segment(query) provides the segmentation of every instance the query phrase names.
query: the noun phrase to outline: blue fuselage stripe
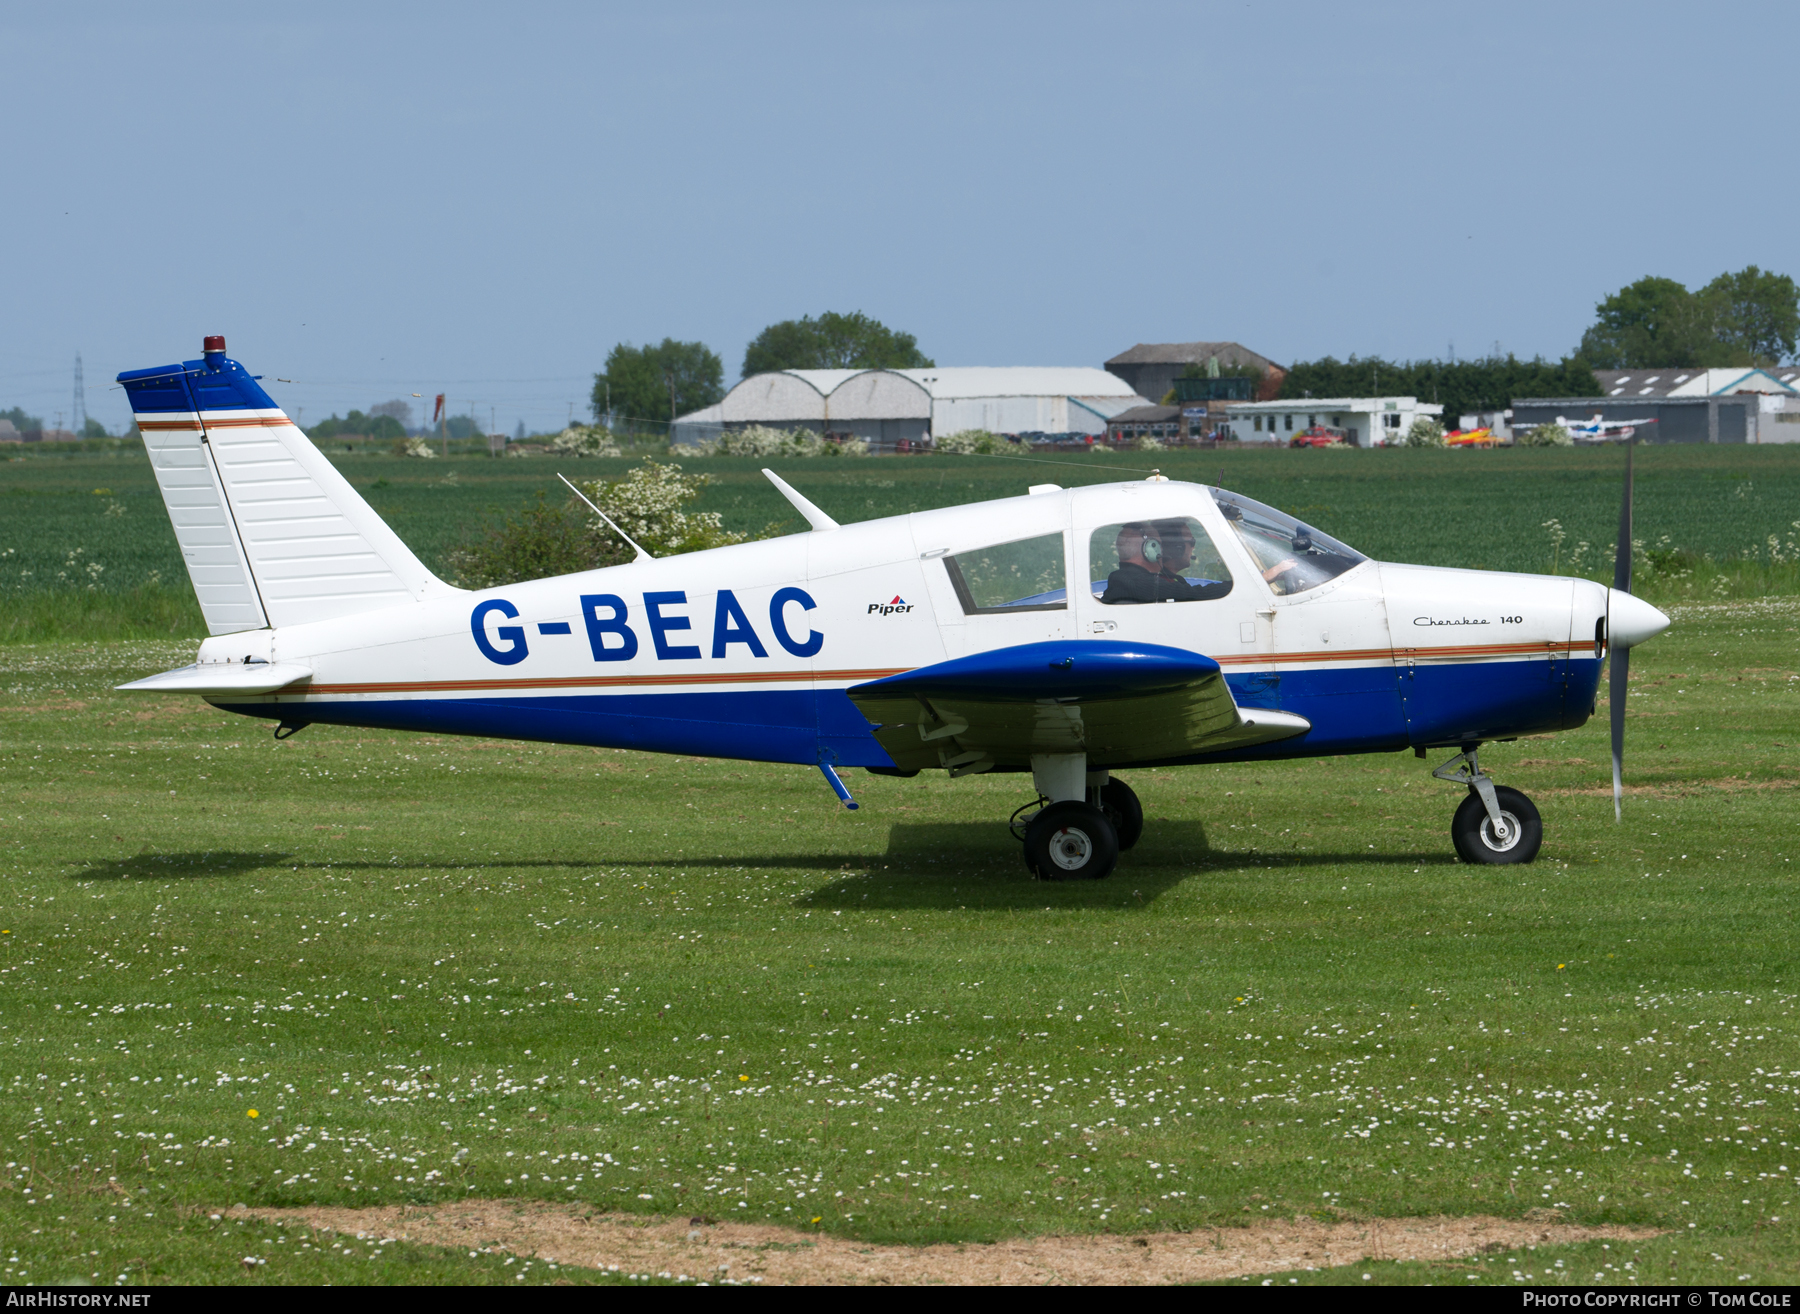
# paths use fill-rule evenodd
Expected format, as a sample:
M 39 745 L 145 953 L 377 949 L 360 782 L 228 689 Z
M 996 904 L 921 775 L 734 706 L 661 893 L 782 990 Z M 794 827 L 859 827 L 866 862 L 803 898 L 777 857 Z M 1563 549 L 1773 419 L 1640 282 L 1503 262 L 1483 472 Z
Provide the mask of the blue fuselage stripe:
M 762 690 L 390 699 L 348 699 L 219 705 L 250 716 L 316 723 L 557 743 L 811 765 L 823 760 L 843 766 L 892 766 L 844 690 Z M 1600 676 L 1599 660 L 1560 658 L 1553 663 L 1544 660 L 1395 668 L 1391 666 L 1349 667 L 1228 675 L 1228 683 L 1240 706 L 1268 708 L 1300 715 L 1313 723 L 1311 731 L 1291 739 L 1222 754 L 1197 754 L 1177 761 L 1265 760 L 1331 754 L 1396 751 L 1414 745 L 1485 741 L 1572 728 L 1589 718 Z

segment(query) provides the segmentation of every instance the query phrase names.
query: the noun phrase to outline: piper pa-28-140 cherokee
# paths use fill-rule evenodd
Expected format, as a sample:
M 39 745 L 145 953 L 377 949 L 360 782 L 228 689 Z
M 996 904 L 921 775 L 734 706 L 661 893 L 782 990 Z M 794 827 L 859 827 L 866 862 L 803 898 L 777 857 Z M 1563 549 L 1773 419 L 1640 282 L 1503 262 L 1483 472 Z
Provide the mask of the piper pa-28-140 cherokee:
M 1662 632 L 1668 618 L 1628 593 L 1586 580 L 1378 563 L 1275 509 L 1224 490 L 1155 477 L 1070 490 L 1040 484 L 1022 496 L 841 526 L 770 472 L 765 472 L 809 523 L 811 532 L 652 560 L 564 576 L 469 592 L 436 579 L 213 336 L 199 361 L 121 374 L 210 631 L 194 664 L 121 687 L 196 694 L 221 709 L 276 721 L 278 738 L 315 723 L 495 737 L 817 766 L 846 807 L 856 806 L 837 772 L 855 766 L 885 775 L 1031 771 L 1040 807 L 1020 824 L 1028 867 L 1044 879 L 1103 878 L 1142 832 L 1143 813 L 1122 768 L 1442 748 L 1457 754 L 1434 774 L 1469 786 L 1451 829 L 1460 856 L 1474 863 L 1530 862 L 1542 842 L 1539 813 L 1520 792 L 1495 785 L 1477 762 L 1482 743 L 1578 727 L 1593 713 L 1603 658 Z

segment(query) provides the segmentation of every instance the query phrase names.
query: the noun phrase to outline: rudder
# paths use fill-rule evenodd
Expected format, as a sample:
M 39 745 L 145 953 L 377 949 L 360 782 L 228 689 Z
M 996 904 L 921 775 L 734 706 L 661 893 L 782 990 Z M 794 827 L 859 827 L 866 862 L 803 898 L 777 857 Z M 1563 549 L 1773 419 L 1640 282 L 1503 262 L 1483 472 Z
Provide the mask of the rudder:
M 327 620 L 455 591 L 432 574 L 238 363 L 226 357 L 223 337 L 208 337 L 203 359 L 155 369 L 124 372 L 117 378 L 128 394 L 209 630 L 213 635 Z

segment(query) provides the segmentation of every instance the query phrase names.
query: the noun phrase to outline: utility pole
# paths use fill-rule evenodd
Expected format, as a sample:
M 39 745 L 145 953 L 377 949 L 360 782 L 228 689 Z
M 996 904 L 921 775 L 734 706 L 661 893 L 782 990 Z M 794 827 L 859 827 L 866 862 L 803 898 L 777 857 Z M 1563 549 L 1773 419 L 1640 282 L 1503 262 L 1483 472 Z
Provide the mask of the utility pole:
M 83 435 L 86 427 L 85 392 L 83 378 L 83 367 L 80 352 L 76 352 L 73 376 L 73 401 L 71 413 L 71 426 L 78 437 Z

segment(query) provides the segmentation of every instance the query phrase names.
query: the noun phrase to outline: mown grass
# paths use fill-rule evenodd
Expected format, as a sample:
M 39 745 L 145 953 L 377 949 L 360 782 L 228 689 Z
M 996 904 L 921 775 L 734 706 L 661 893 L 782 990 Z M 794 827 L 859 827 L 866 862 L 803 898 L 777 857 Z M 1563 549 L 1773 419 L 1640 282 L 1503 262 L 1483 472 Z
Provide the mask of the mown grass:
M 978 457 L 903 457 L 778 461 L 787 477 L 843 522 L 1020 493 L 1030 482 L 1081 484 L 1131 478 L 1156 466 L 1173 477 L 1220 484 L 1291 510 L 1378 559 L 1437 565 L 1585 575 L 1610 582 L 1623 452 L 1612 448 L 1481 452 L 1397 450 L 1362 452 L 1278 451 L 1127 453 L 1020 460 Z M 0 642 L 204 634 L 169 523 L 141 448 L 114 442 L 105 451 L 37 452 L 0 462 Z M 1759 447 L 1643 447 L 1637 453 L 1638 590 L 1656 602 L 1754 597 L 1800 590 L 1800 445 Z M 446 555 L 485 521 L 562 492 L 555 471 L 617 478 L 638 459 L 493 459 L 468 453 L 427 462 L 378 452 L 327 453 L 430 567 L 446 572 Z M 772 524 L 797 532 L 805 525 L 760 474 L 761 460 L 685 457 L 685 465 L 716 477 L 698 509 L 719 511 L 728 529 L 759 534 Z
M 1073 887 L 1030 882 L 1002 822 L 1024 795 L 1018 778 L 890 780 L 854 773 L 861 812 L 844 813 L 814 773 L 792 768 L 313 727 L 287 743 L 191 700 L 126 697 L 111 685 L 185 660 L 191 644 L 13 645 L 0 652 L 0 868 L 11 896 L 0 938 L 0 1273 L 7 1281 L 519 1281 L 520 1264 L 418 1246 L 353 1244 L 208 1216 L 232 1205 L 365 1204 L 518 1195 L 625 1212 L 765 1219 L 883 1242 L 1229 1226 L 1282 1215 L 1556 1214 L 1668 1229 L 1654 1242 L 1519 1251 L 1452 1266 L 1372 1264 L 1295 1281 L 1796 1281 L 1795 863 L 1800 608 L 1778 601 L 1689 610 L 1634 662 L 1627 822 L 1612 823 L 1604 711 L 1584 730 L 1488 749 L 1483 761 L 1538 800 L 1547 824 L 1543 858 L 1528 870 L 1459 867 L 1445 834 L 1456 795 L 1409 756 L 1132 772 L 1151 819 L 1145 839 L 1108 882 Z

